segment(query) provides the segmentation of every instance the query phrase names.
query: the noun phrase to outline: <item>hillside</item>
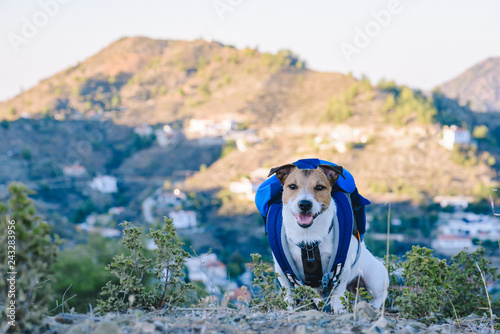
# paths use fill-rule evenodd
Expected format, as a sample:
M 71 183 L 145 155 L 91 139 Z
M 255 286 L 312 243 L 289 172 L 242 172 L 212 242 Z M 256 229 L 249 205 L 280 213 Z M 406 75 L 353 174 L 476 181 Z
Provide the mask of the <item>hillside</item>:
M 485 112 L 500 112 L 500 57 L 495 58 L 490 58 L 475 65 L 457 77 L 441 85 L 440 90 L 447 96 L 453 99 L 458 99 L 462 105 L 469 104 L 474 111 Z
M 38 85 L 16 97 L 0 104 L 0 116 L 10 120 L 27 117 L 67 120 L 113 121 L 126 127 L 147 123 L 154 125 L 174 122 L 184 131 L 190 118 L 234 119 L 241 127 L 256 131 L 259 141 L 244 152 L 231 149 L 209 169 L 196 175 L 188 184 L 196 190 L 219 189 L 261 167 L 270 167 L 305 157 L 317 156 L 337 162 L 354 173 L 360 189 L 385 201 L 387 194 L 397 199 L 425 200 L 439 194 L 480 194 L 496 182 L 496 167 L 499 155 L 496 143 L 500 138 L 500 125 L 437 93 L 431 99 L 416 91 L 386 81 L 374 86 L 366 79 L 357 80 L 347 75 L 309 71 L 300 59 L 290 51 L 281 51 L 277 54 L 261 53 L 253 48 L 240 50 L 216 42 L 155 40 L 142 37 L 120 39 L 81 63 L 43 81 Z M 130 133 L 127 141 L 116 142 L 116 148 L 106 137 L 102 141 L 111 148 L 102 152 L 102 145 L 90 150 L 95 159 L 73 159 L 81 162 L 94 173 L 112 172 L 129 179 L 138 176 L 167 177 L 164 150 L 154 146 L 131 157 L 118 152 L 136 143 Z M 487 124 L 488 136 L 479 141 L 477 149 L 452 152 L 440 146 L 442 124 L 455 124 L 468 127 L 471 132 L 476 125 Z M 44 130 L 43 140 L 31 138 L 33 133 L 26 125 L 24 135 L 15 134 L 26 141 L 14 147 L 19 151 L 28 146 L 35 158 L 29 168 L 31 175 L 45 163 L 43 157 L 52 156 L 45 144 L 51 144 L 48 133 L 55 130 L 55 143 L 63 143 L 58 128 Z M 188 164 L 204 153 L 204 148 L 200 145 L 189 155 L 178 155 L 176 166 L 180 169 L 198 170 L 200 163 Z M 481 79 L 481 73 L 493 73 L 499 62 L 492 59 L 466 73 L 471 83 Z M 59 161 L 57 155 L 68 156 L 64 149 L 54 149 L 54 160 Z M 213 153 L 198 161 L 216 161 Z M 18 168 L 14 178 L 27 181 Z M 78 136 L 83 130 L 76 128 L 72 131 Z M 84 136 L 93 136 L 91 130 Z M 444 92 L 451 83 L 443 86 Z

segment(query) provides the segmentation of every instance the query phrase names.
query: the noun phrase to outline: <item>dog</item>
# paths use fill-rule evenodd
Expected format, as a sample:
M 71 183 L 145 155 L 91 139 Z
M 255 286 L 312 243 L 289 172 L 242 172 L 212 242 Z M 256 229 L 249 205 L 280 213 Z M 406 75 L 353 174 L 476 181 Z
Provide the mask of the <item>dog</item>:
M 305 277 L 302 259 L 302 250 L 300 245 L 313 245 L 318 244 L 323 274 L 329 270 L 330 258 L 336 254 L 333 232 L 331 228 L 333 222 L 338 224 L 337 207 L 331 196 L 332 188 L 344 170 L 340 166 L 320 165 L 315 169 L 300 169 L 290 164 L 271 169 L 269 176 L 275 174 L 283 187 L 282 200 L 283 204 L 282 215 L 286 239 L 291 256 L 303 282 L 305 281 Z M 364 286 L 372 297 L 371 304 L 376 308 L 380 308 L 387 297 L 387 290 L 389 282 L 387 271 L 383 263 L 374 257 L 367 249 L 365 244 L 351 235 L 346 261 L 339 279 L 339 283 L 326 298 L 325 302 L 330 305 L 335 313 L 340 313 L 344 311 L 340 298 L 345 292 L 348 285 L 356 287 Z M 293 305 L 292 284 L 284 275 L 274 255 L 275 270 L 278 274 L 280 285 L 286 288 L 286 299 L 289 305 Z M 315 289 L 322 296 L 321 286 Z

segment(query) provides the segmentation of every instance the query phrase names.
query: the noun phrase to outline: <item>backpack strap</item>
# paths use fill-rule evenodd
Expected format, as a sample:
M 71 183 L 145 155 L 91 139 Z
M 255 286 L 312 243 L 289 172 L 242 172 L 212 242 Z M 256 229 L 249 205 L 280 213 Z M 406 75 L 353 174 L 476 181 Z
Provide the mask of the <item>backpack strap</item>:
M 282 202 L 270 204 L 267 216 L 268 225 L 266 223 L 266 231 L 272 252 L 274 256 L 285 276 L 291 283 L 293 285 L 303 285 L 299 277 L 295 272 L 294 269 L 287 258 L 291 258 L 286 241 L 284 242 L 282 227 Z
M 354 217 L 349 197 L 347 193 L 339 191 L 331 193 L 337 207 L 338 229 L 338 235 L 339 237 L 337 251 L 331 263 L 330 270 L 322 276 L 322 285 L 323 295 L 328 295 L 340 283 L 339 279 L 343 270 L 344 264 L 345 264 L 349 248 L 354 224 Z

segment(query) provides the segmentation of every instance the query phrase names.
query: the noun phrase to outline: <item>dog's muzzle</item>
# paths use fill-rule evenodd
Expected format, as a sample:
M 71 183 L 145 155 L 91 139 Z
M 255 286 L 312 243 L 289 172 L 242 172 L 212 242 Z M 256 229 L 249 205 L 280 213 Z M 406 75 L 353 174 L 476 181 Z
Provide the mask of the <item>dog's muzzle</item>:
M 302 213 L 294 214 L 294 216 L 296 219 L 299 226 L 303 228 L 307 228 L 311 226 L 316 218 L 323 212 L 319 212 L 313 215 L 312 213 Z

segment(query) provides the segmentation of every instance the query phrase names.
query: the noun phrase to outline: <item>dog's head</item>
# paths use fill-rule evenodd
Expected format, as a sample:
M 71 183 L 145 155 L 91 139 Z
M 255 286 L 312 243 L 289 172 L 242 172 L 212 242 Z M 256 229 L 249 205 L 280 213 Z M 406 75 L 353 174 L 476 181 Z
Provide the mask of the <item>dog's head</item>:
M 315 219 L 327 210 L 331 202 L 331 192 L 332 188 L 341 174 L 343 177 L 343 168 L 339 166 L 324 165 L 320 165 L 315 169 L 299 169 L 295 165 L 289 164 L 271 169 L 269 176 L 275 174 L 283 186 L 283 205 L 290 210 L 298 225 L 303 228 L 308 228 L 313 225 Z

